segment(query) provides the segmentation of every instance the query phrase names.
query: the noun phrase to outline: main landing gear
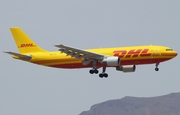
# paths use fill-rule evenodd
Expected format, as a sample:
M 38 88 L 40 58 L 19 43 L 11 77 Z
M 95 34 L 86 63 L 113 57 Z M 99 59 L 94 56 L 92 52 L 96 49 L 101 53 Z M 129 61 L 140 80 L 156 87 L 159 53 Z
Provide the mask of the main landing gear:
M 106 78 L 109 76 L 107 75 L 109 74 L 105 73 L 106 67 L 103 67 L 103 72 L 99 74 L 100 79 L 101 78 L 105 77 Z M 91 74 L 95 74 L 93 73 L 98 74 L 99 71 L 96 69 L 93 69 L 89 70 L 90 75 Z
M 93 66 L 92 68 L 94 69 L 89 70 L 90 75 L 91 74 L 95 74 L 93 73 L 98 74 L 99 71 L 96 69 L 96 65 L 97 61 L 94 61 L 92 62 Z
M 101 78 L 105 77 L 106 78 L 109 76 L 107 75 L 109 74 L 105 73 L 106 69 L 106 67 L 101 68 L 103 69 L 102 73 L 99 74 L 100 79 Z
M 91 74 L 95 74 L 93 73 L 97 74 L 99 73 L 99 72 L 96 67 L 96 63 L 98 62 L 94 61 L 93 62 L 93 67 L 92 68 L 94 69 L 89 70 L 90 75 Z M 106 78 L 109 76 L 107 75 L 109 74 L 105 73 L 106 69 L 106 67 L 103 67 L 102 69 L 102 73 L 99 74 L 100 79 L 101 78 L 105 77 Z
M 156 63 L 155 71 L 159 71 L 158 65 L 160 64 L 158 63 Z

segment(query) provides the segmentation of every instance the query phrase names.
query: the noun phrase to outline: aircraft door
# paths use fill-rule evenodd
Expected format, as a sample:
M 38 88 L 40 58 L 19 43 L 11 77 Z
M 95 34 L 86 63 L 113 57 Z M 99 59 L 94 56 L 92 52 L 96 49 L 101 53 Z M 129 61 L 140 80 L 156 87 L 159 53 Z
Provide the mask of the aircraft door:
M 160 51 L 159 47 L 154 47 L 153 56 L 153 57 L 158 56 L 160 56 Z

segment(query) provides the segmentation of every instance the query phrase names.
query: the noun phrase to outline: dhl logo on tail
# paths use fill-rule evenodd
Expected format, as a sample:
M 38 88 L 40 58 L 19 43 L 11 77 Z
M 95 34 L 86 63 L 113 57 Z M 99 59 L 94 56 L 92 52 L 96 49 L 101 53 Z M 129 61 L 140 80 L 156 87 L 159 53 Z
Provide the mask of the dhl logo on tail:
M 30 47 L 32 47 L 37 46 L 32 43 L 27 43 L 29 44 L 19 44 L 21 45 L 17 47 L 19 48 Z
M 115 57 L 116 56 L 117 56 L 121 58 L 125 58 L 136 57 L 141 56 L 139 57 L 151 56 L 152 54 L 153 53 L 148 53 L 149 49 L 136 49 L 138 50 L 133 49 L 128 51 L 126 50 L 117 50 L 113 52 Z

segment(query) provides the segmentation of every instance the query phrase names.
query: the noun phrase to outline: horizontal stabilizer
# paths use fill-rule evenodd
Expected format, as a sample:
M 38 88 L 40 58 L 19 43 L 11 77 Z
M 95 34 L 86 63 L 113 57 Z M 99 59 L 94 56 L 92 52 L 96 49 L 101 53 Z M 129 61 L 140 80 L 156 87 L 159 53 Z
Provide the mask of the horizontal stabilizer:
M 20 59 L 25 60 L 29 60 L 33 57 L 30 55 L 25 55 L 13 52 L 3 52 L 14 56 L 15 56 Z

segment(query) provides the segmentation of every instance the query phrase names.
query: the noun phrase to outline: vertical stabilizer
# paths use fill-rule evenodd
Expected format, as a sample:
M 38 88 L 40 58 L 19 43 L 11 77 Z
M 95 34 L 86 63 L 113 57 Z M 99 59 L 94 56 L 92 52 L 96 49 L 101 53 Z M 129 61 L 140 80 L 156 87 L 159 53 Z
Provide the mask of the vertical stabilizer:
M 41 48 L 33 41 L 18 27 L 12 27 L 14 28 L 10 28 L 11 32 L 13 36 L 17 46 L 20 53 L 24 53 L 37 52 L 45 52 L 47 51 Z

